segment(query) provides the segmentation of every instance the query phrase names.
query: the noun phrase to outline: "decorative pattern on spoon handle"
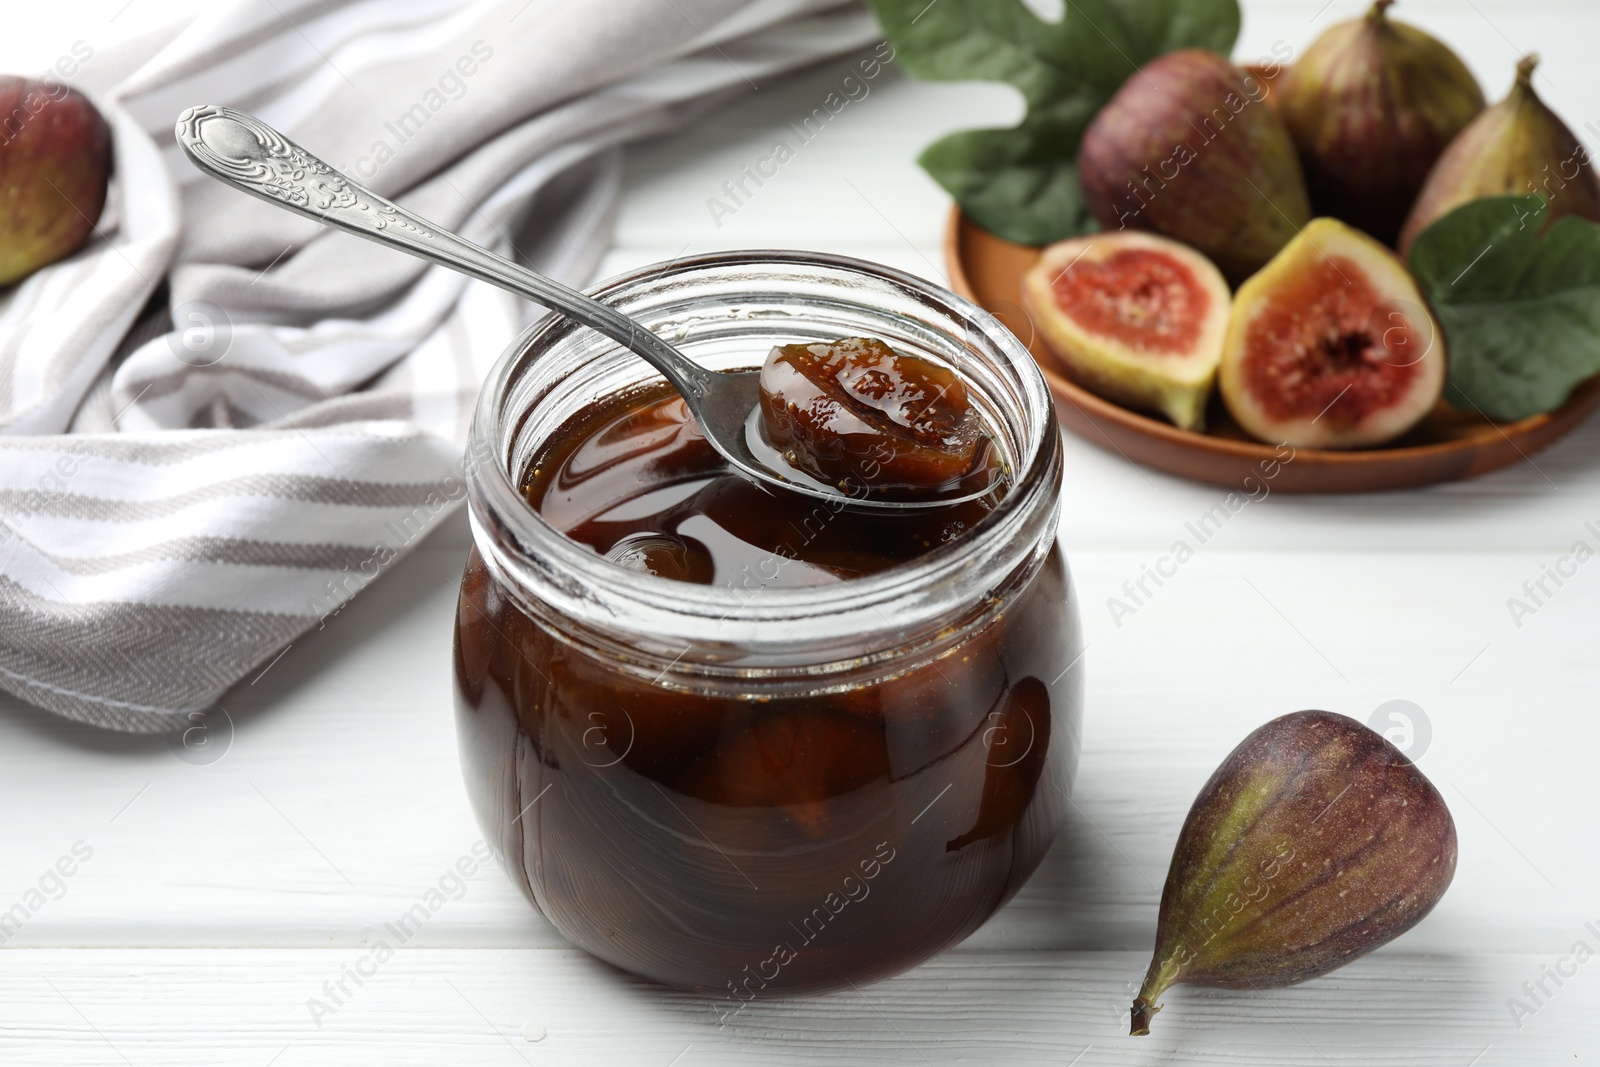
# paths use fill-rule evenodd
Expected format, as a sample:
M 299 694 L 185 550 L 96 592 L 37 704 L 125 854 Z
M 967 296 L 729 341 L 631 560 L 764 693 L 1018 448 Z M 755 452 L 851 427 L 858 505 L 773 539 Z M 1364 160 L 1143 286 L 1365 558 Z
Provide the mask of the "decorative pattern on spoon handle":
M 628 317 L 577 291 L 497 255 L 388 201 L 315 157 L 258 118 L 222 105 L 205 105 L 188 108 L 180 115 L 174 132 L 177 142 L 197 168 L 233 187 L 295 213 L 476 278 L 542 304 L 600 332 L 647 359 L 686 396 L 702 396 L 720 375 L 699 365 Z
M 381 231 L 394 226 L 428 239 L 435 236 L 420 219 L 352 181 L 251 115 L 216 104 L 187 109 L 178 117 L 176 140 L 196 165 L 248 191 L 322 217 L 338 214 L 343 222 Z

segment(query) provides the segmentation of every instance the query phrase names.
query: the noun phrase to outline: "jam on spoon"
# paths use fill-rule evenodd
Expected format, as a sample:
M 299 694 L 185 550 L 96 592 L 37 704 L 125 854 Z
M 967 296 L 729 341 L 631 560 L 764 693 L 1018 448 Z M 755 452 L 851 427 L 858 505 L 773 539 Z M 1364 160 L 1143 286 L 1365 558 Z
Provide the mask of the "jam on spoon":
M 981 420 L 970 404 L 966 388 L 954 371 L 928 359 L 897 352 L 883 341 L 870 338 L 846 338 L 838 341 L 775 346 L 760 373 L 760 406 L 766 439 L 793 467 L 854 497 L 864 490 L 938 495 L 958 486 L 989 458 L 989 443 Z

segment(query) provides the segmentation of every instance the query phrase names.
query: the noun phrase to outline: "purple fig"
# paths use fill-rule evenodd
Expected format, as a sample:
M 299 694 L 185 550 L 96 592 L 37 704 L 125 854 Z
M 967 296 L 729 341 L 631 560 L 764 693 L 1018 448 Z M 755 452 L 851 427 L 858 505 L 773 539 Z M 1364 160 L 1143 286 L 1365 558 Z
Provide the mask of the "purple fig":
M 1248 78 L 1221 56 L 1202 50 L 1183 50 L 1161 56 L 1133 75 L 1087 129 L 1079 155 L 1079 175 L 1088 207 L 1106 230 L 1138 229 L 1159 233 L 1199 250 L 1236 283 L 1258 271 L 1311 219 L 1310 203 L 1294 145 L 1279 115 L 1265 103 L 1267 88 L 1259 79 Z
M 1131 1013 L 1133 1035 L 1146 1035 L 1160 995 L 1173 984 L 1188 983 L 1234 988 L 1280 987 L 1323 975 L 1404 933 L 1429 913 L 1448 887 L 1456 866 L 1457 842 L 1453 820 L 1439 792 L 1404 755 L 1372 730 L 1345 715 L 1305 710 L 1275 719 L 1252 733 L 1225 760 L 1199 794 L 1183 826 L 1163 892 L 1155 953 Z
M 1316 213 L 1341 219 L 1392 245 L 1436 161 L 1455 137 L 1486 107 L 1480 84 L 1456 54 L 1443 43 L 1418 28 L 1388 19 L 1386 12 L 1395 0 L 1377 0 L 1367 16 L 1333 26 L 1309 47 L 1276 89 L 1276 104 L 1297 146 Z
M 99 218 L 105 202 L 111 160 L 109 127 L 96 108 L 81 94 L 61 84 L 0 75 L 0 286 L 9 285 L 77 251 L 87 240 Z
M 1484 111 L 1452 142 L 1433 169 L 1402 231 L 1400 249 L 1407 254 L 1416 237 L 1434 222 L 1470 201 L 1496 196 L 1540 194 L 1549 204 L 1549 219 L 1572 215 L 1600 222 L 1600 186 L 1587 151 L 1563 121 L 1539 98 L 1531 82 L 1540 59 L 1535 54 L 1520 61 L 1514 86 L 1506 99 Z

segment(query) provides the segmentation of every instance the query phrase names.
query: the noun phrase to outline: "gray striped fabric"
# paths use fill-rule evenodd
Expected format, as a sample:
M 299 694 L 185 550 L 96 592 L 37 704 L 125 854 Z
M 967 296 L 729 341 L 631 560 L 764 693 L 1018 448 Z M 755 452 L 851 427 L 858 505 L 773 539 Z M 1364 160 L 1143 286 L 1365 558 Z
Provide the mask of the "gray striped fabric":
M 379 576 L 461 501 L 460 458 L 477 385 L 502 349 L 538 310 L 476 282 L 284 214 L 203 177 L 183 160 L 171 137 L 176 115 L 186 106 L 217 102 L 250 110 L 338 168 L 468 238 L 573 284 L 587 281 L 607 243 L 622 143 L 665 131 L 765 77 L 871 43 L 875 27 L 858 5 L 821 0 L 237 0 L 174 30 L 86 60 L 76 84 L 96 98 L 114 128 L 116 176 L 106 214 L 89 248 L 0 294 L 0 687 L 58 713 L 113 729 L 148 732 L 178 728 Z

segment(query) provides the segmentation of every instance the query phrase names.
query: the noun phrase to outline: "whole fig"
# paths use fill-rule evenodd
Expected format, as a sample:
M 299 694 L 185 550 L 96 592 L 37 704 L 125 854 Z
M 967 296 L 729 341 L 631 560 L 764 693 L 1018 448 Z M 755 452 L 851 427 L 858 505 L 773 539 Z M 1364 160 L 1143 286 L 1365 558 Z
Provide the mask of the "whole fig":
M 1540 194 L 1550 203 L 1549 219 L 1572 215 L 1600 222 L 1600 184 L 1587 151 L 1563 121 L 1540 99 L 1531 82 L 1540 58 L 1531 54 L 1519 63 L 1516 80 L 1507 98 L 1483 112 L 1450 144 L 1433 169 L 1402 231 L 1399 248 L 1406 255 L 1417 236 L 1434 222 L 1468 202 L 1493 196 Z
M 88 98 L 61 84 L 0 75 L 0 286 L 9 285 L 77 251 L 88 239 L 103 210 L 110 170 L 110 129 Z
M 1192 48 L 1165 54 L 1133 75 L 1087 129 L 1080 150 L 1079 173 L 1087 205 L 1106 230 L 1140 229 L 1159 233 L 1191 246 L 1213 261 L 1232 282 L 1243 281 L 1270 260 L 1311 217 L 1309 199 L 1294 145 L 1279 115 L 1264 103 L 1268 89 L 1257 79 L 1248 79 L 1222 56 Z
M 1298 149 L 1315 212 L 1343 220 L 1393 246 L 1407 215 L 1441 153 L 1487 104 L 1478 82 L 1457 55 L 1440 41 L 1416 27 L 1390 20 L 1385 12 L 1395 0 L 1379 0 L 1365 17 L 1333 26 L 1289 69 L 1276 93 L 1276 104 Z
M 1279 717 L 1250 734 L 1225 760 L 1199 794 L 1183 826 L 1163 892 L 1155 953 L 1131 1013 L 1133 1035 L 1147 1034 L 1158 996 L 1174 984 L 1187 983 L 1234 988 L 1286 986 L 1325 974 L 1400 935 L 1421 920 L 1441 898 L 1453 876 L 1457 855 L 1456 830 L 1440 793 L 1406 757 L 1381 736 L 1351 718 L 1322 711 L 1305 711 Z

